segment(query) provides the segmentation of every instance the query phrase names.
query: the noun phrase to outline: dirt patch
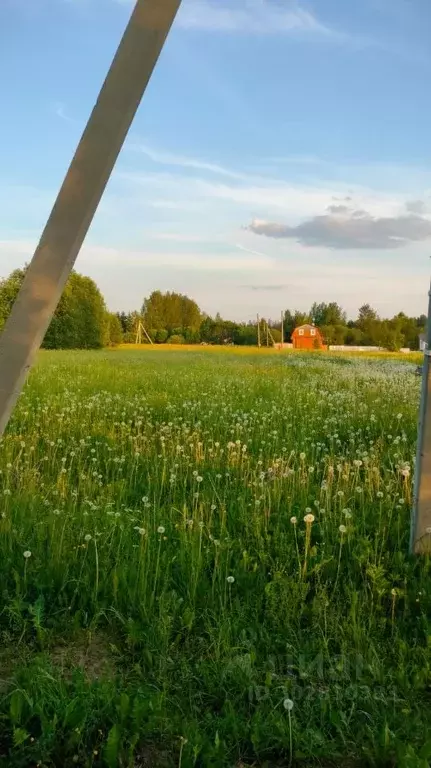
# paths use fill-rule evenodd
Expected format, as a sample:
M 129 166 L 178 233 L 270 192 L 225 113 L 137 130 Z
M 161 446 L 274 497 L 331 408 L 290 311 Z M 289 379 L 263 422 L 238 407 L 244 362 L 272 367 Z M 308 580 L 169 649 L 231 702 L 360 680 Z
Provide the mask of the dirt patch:
M 172 755 L 167 751 L 153 747 L 148 745 L 140 749 L 138 754 L 134 757 L 134 768 L 171 768 L 178 765 L 178 760 L 174 764 Z
M 79 668 L 83 671 L 89 681 L 113 679 L 116 673 L 115 659 L 111 651 L 108 639 L 99 634 L 92 634 L 84 633 L 78 637 L 59 643 L 49 650 L 49 656 L 54 666 L 58 668 L 65 677 L 69 677 L 74 669 Z
M 26 659 L 25 655 L 19 653 L 16 646 L 7 646 L 0 650 L 0 694 L 5 693 L 9 688 L 13 679 L 14 673 L 21 663 L 25 663 Z

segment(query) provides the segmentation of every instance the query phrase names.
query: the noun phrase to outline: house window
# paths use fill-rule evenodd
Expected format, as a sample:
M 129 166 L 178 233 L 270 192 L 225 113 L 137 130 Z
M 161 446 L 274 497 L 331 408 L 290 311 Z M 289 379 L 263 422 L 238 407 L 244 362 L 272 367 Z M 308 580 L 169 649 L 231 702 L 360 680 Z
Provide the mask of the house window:
M 303 330 L 302 328 L 298 330 L 298 334 L 302 336 L 304 335 L 304 328 Z
M 316 334 L 316 331 L 313 327 L 310 331 L 310 335 L 313 336 L 317 335 Z

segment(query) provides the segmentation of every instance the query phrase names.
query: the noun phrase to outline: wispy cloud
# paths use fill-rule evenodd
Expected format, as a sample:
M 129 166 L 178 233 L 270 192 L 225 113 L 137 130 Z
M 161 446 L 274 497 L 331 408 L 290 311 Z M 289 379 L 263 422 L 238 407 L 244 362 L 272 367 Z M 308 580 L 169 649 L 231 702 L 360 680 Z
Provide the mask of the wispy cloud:
M 257 284 L 255 285 L 244 285 L 243 288 L 253 291 L 258 292 L 276 292 L 280 291 L 285 290 L 293 287 L 286 284 L 272 284 L 268 285 L 262 284 Z
M 214 174 L 223 176 L 234 179 L 245 179 L 244 175 L 240 173 L 226 168 L 216 163 L 209 162 L 179 154 L 162 151 L 152 148 L 145 144 L 135 142 L 128 145 L 128 149 L 139 152 L 148 158 L 156 164 L 186 168 L 208 172 Z
M 68 115 L 66 105 L 62 102 L 57 102 L 52 106 L 52 110 L 57 117 L 65 122 L 72 123 L 76 121 Z
M 235 2 L 223 2 L 223 0 L 185 0 L 178 16 L 178 25 L 184 28 L 216 32 L 268 35 L 269 34 L 304 33 L 330 37 L 338 34 L 321 22 L 310 12 L 300 7 L 298 3 L 293 1 L 277 2 L 277 0 L 235 0 Z

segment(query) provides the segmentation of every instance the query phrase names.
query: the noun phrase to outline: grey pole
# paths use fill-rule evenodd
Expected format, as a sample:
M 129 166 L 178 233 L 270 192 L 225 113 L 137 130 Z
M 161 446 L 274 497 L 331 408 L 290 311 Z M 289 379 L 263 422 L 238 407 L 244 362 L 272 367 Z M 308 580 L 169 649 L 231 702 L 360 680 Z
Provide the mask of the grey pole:
M 2 435 L 57 305 L 86 235 L 127 134 L 182 0 L 138 0 L 57 198 L 0 339 L 0 436 Z
M 431 289 L 430 287 L 426 338 L 427 346 L 424 352 L 424 357 L 422 373 L 422 385 L 419 417 L 417 451 L 416 457 L 413 506 L 411 522 L 410 551 L 415 554 L 431 553 L 431 368 L 430 364 L 431 344 Z

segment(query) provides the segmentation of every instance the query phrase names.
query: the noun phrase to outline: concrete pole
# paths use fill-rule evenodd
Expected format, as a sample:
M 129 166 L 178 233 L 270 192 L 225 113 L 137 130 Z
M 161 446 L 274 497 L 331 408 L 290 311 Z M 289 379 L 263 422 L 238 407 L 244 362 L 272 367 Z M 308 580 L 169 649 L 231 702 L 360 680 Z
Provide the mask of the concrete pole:
M 430 364 L 431 342 L 431 287 L 429 293 L 428 317 L 426 334 L 427 346 L 425 350 L 422 373 L 422 385 L 418 432 L 417 453 L 416 458 L 413 507 L 411 523 L 410 552 L 417 554 L 431 554 L 431 368 Z
M 257 316 L 257 340 L 258 348 L 262 347 L 261 346 L 260 324 L 260 318 L 258 314 Z
M 65 284 L 72 269 L 143 95 L 182 0 L 137 0 L 136 5 L 55 203 L 18 295 L 0 338 L 0 436 L 2 435 L 60 298 Z

